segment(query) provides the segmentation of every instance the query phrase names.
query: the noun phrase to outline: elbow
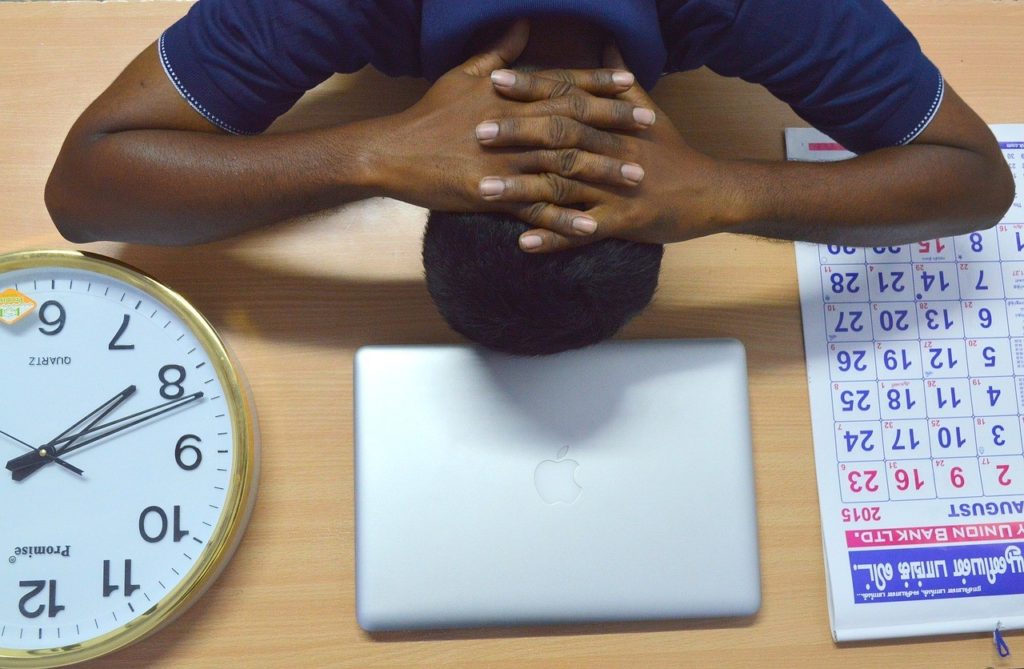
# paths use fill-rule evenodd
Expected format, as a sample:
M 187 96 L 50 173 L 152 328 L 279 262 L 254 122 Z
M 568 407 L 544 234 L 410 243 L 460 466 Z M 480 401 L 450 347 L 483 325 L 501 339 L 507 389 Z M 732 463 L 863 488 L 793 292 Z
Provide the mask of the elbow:
M 992 225 L 998 223 L 1013 205 L 1016 195 L 1016 187 L 1014 177 L 1006 161 L 1000 156 L 997 172 L 993 187 L 991 215 L 993 219 Z
M 59 158 L 51 172 L 44 188 L 44 202 L 51 219 L 57 230 L 67 241 L 78 244 L 96 241 L 95 235 L 90 234 L 84 213 L 88 211 L 88 205 L 73 195 L 78 185 L 66 175 L 67 170 L 62 169 L 62 162 Z
M 80 220 L 75 217 L 73 207 L 69 206 L 67 199 L 64 195 L 59 181 L 55 181 L 52 174 L 46 185 L 44 196 L 45 204 L 51 219 L 57 230 L 67 241 L 78 244 L 92 241 L 79 224 Z
M 1000 222 L 1014 203 L 1016 191 L 1015 182 L 1011 171 L 1000 153 L 986 161 L 988 169 L 978 170 L 975 182 L 976 187 L 971 198 L 973 202 L 969 209 L 971 213 L 959 222 L 959 229 L 952 234 L 965 234 L 991 228 Z

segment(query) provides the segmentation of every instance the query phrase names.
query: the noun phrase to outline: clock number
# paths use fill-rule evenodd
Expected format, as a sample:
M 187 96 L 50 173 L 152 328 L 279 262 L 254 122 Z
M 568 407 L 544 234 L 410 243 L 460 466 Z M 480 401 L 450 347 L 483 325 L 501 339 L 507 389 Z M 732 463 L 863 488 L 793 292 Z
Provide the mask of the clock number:
M 35 618 L 40 616 L 45 610 L 48 614 L 48 617 L 52 618 L 67 607 L 56 603 L 56 594 L 57 582 L 54 580 L 36 580 L 32 581 L 20 581 L 18 586 L 31 589 L 20 600 L 19 605 L 19 609 L 23 616 L 30 618 Z M 49 590 L 48 605 L 41 604 L 30 612 L 27 608 L 28 602 L 34 598 L 45 589 L 49 586 Z
M 168 520 L 166 512 L 161 508 L 157 506 L 150 506 L 143 510 L 139 518 L 139 528 L 140 534 L 144 540 L 150 543 L 157 543 L 164 539 L 168 530 Z M 180 530 L 180 506 L 176 504 L 173 508 L 174 528 L 174 542 L 180 542 L 182 538 L 188 535 L 190 531 Z M 150 535 L 146 529 L 146 519 L 151 514 L 155 514 L 159 517 L 160 525 L 160 531 L 155 535 Z
M 136 347 L 132 344 L 122 344 L 118 343 L 122 335 L 124 334 L 128 327 L 130 322 L 130 314 L 125 314 L 121 325 L 114 336 L 108 344 L 108 350 L 132 350 Z
M 130 597 L 140 586 L 131 582 L 132 559 L 126 559 L 124 562 L 124 580 L 123 593 L 125 597 Z M 110 585 L 110 560 L 103 560 L 103 597 L 108 597 L 114 592 L 122 587 L 119 585 Z
M 41 327 L 37 329 L 45 335 L 52 336 L 59 334 L 63 329 L 66 323 L 66 312 L 63 306 L 57 301 L 50 300 L 42 304 L 39 311 L 39 319 L 44 325 L 52 327 L 52 331 Z M 53 308 L 57 308 L 58 314 L 57 319 L 48 319 L 47 314 Z
M 183 386 L 186 376 L 185 368 L 179 365 L 165 365 L 160 370 L 158 376 L 162 384 L 160 390 L 160 395 L 164 398 L 170 400 L 177 399 L 183 396 L 185 391 Z M 176 379 L 172 380 L 168 378 L 171 373 L 176 373 Z
M 196 435 L 190 434 L 186 434 L 179 439 L 175 448 L 175 460 L 179 467 L 185 470 L 190 471 L 197 469 L 200 465 L 203 459 L 201 450 L 194 444 L 187 444 L 185 440 L 192 439 L 201 444 L 202 439 Z M 190 451 L 194 452 L 193 460 L 191 464 L 186 464 L 182 458 L 182 454 L 186 451 Z

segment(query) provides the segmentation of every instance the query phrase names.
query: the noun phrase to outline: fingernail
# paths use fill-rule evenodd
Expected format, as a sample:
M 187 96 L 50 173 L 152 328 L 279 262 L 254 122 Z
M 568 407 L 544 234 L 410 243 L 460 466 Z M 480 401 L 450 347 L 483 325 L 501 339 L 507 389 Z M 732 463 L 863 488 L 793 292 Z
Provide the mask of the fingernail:
M 620 86 L 631 86 L 635 80 L 634 74 L 627 72 L 616 72 L 611 76 L 614 83 Z
M 499 130 L 499 125 L 495 122 L 483 122 L 478 125 L 475 130 L 476 136 L 478 140 L 486 140 L 495 138 L 498 134 Z
M 525 249 L 533 249 L 538 248 L 543 245 L 543 241 L 541 237 L 536 235 L 527 235 L 520 238 L 520 246 Z
M 502 194 L 505 188 L 505 185 L 502 179 L 493 177 L 487 177 L 482 179 L 479 187 L 481 195 L 486 196 L 497 196 Z
M 572 219 L 572 228 L 577 231 L 586 234 L 591 234 L 595 232 L 597 228 L 597 223 L 593 219 L 586 217 L 579 216 Z
M 621 174 L 625 179 L 634 183 L 639 183 L 644 177 L 645 173 L 643 169 L 640 165 L 627 163 L 622 165 L 621 170 Z
M 655 121 L 655 113 L 649 109 L 637 107 L 633 111 L 633 117 L 637 123 L 644 125 L 652 125 Z
M 516 76 L 514 72 L 506 69 L 499 70 L 496 70 L 491 73 L 491 79 L 493 84 L 497 86 L 509 87 L 514 85 L 516 81 Z

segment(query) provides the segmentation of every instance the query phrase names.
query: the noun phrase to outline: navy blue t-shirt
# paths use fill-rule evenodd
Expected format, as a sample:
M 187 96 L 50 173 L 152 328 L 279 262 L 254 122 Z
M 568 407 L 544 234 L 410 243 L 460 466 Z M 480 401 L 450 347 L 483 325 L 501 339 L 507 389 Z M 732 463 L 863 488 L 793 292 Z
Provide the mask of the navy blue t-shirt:
M 772 94 L 789 104 L 802 118 L 857 153 L 910 142 L 927 126 L 941 103 L 944 82 L 936 67 L 923 55 L 916 40 L 881 0 L 200 0 L 159 39 L 160 59 L 169 77 L 182 96 L 205 118 L 229 133 L 259 134 L 307 91 L 337 72 L 350 73 L 370 64 L 388 75 L 437 78 L 466 58 L 467 43 L 478 29 L 504 19 L 555 14 L 584 17 L 615 36 L 628 66 L 649 89 L 661 74 L 706 66 L 720 74 L 764 85 Z

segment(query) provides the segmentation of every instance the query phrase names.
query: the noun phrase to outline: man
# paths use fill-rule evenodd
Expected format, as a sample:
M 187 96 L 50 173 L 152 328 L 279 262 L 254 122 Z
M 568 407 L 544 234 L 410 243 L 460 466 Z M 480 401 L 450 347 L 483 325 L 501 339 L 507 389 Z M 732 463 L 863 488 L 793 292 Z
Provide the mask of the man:
M 613 237 L 656 245 L 726 231 L 854 245 L 890 245 L 994 225 L 1012 201 L 1013 182 L 989 130 L 944 81 L 897 18 L 878 0 L 621 1 L 505 0 L 477 3 L 448 0 L 263 0 L 200 0 L 185 18 L 139 56 L 73 126 L 47 187 L 47 203 L 60 230 L 72 241 L 112 239 L 150 243 L 193 243 L 212 240 L 363 197 L 387 195 L 438 211 L 500 213 L 525 220 L 531 227 L 517 234 L 521 252 L 538 255 Z M 763 84 L 807 120 L 863 156 L 838 164 L 766 164 L 715 160 L 691 150 L 623 67 L 649 87 L 662 71 L 704 66 Z M 472 37 L 506 20 L 535 16 L 533 38 L 520 22 L 490 50 L 448 73 L 412 108 L 394 116 L 317 131 L 256 136 L 304 92 L 335 71 L 353 71 L 370 62 L 386 73 L 436 77 L 473 51 Z M 505 69 L 526 47 L 540 66 L 595 66 L 593 47 L 610 39 L 620 47 L 624 61 L 610 50 L 605 63 L 620 70 L 530 75 Z M 575 62 L 566 40 L 585 49 L 590 62 Z M 537 299 L 534 291 L 520 297 L 521 304 Z

